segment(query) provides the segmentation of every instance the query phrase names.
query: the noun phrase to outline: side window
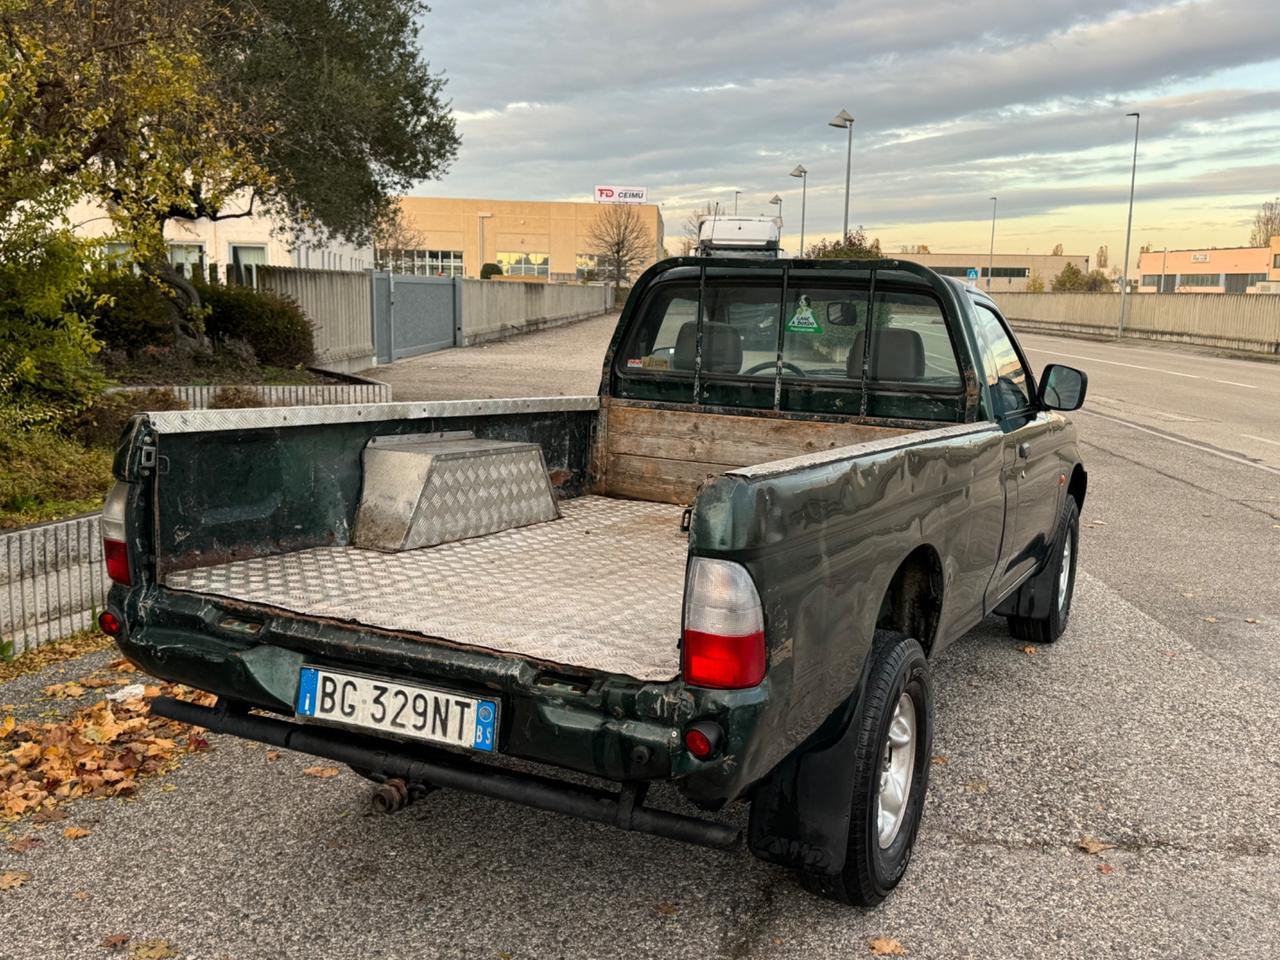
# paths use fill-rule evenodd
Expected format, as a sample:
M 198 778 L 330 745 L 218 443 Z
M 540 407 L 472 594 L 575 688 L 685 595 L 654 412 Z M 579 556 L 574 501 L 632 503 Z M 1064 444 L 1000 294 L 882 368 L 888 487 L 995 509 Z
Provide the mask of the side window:
M 669 371 L 677 369 L 674 363 L 676 348 L 682 329 L 696 330 L 699 291 L 696 285 L 683 285 L 662 289 L 645 308 L 644 318 L 627 345 L 620 360 L 622 366 L 630 370 L 640 369 L 656 371 Z
M 1030 405 L 1029 379 L 1010 338 L 997 314 L 984 304 L 974 302 L 976 323 L 975 330 L 982 354 L 982 368 L 997 408 L 993 413 L 1000 415 L 1024 408 Z

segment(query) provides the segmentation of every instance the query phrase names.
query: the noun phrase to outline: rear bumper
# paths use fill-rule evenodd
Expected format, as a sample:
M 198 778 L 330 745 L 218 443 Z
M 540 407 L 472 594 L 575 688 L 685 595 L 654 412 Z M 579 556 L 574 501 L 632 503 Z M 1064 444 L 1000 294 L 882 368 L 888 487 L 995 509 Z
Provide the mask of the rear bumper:
M 748 758 L 768 696 L 768 682 L 745 692 L 690 689 L 679 682 L 653 683 L 534 662 L 510 656 L 283 613 L 214 598 L 149 587 L 131 592 L 115 587 L 108 606 L 123 619 L 127 630 L 116 640 L 125 656 L 150 674 L 215 694 L 224 699 L 292 717 L 303 663 L 378 675 L 400 681 L 502 699 L 498 753 L 619 782 L 671 780 L 695 803 L 712 810 L 739 796 L 751 784 Z M 712 718 L 726 731 L 723 755 L 709 762 L 696 761 L 683 747 L 683 730 L 691 721 Z M 358 739 L 361 735 L 337 730 L 332 737 Z

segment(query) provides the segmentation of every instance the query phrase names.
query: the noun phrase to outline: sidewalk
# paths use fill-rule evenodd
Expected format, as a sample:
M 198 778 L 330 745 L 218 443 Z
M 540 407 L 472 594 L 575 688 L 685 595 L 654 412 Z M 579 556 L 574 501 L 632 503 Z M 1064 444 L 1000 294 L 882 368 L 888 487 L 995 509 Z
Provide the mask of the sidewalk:
M 617 323 L 618 313 L 612 313 L 563 326 L 476 346 L 454 348 L 398 361 L 361 372 L 391 385 L 393 400 L 483 399 L 499 397 L 595 395 L 598 390 L 605 351 Z

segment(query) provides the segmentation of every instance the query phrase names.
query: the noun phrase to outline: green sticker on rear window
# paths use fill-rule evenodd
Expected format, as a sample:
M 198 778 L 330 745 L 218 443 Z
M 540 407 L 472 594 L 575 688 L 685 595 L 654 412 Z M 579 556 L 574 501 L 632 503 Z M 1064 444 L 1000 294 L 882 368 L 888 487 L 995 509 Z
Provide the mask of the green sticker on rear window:
M 821 334 L 822 329 L 814 314 L 807 295 L 801 295 L 794 313 L 786 325 L 786 331 L 791 332 Z

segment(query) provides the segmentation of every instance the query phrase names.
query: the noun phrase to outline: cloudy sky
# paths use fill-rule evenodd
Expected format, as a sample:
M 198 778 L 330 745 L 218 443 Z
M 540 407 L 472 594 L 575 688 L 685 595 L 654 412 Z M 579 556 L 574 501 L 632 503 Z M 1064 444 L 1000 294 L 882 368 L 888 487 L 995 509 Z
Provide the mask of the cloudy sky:
M 414 193 L 437 196 L 589 200 L 594 183 L 646 186 L 662 208 L 670 250 L 676 247 L 687 212 L 710 200 L 731 206 L 737 189 L 742 213 L 770 213 L 769 197 L 784 197 L 784 245 L 796 249 L 800 224 L 801 182 L 786 175 L 799 162 L 809 169 L 805 240 L 840 233 L 847 135 L 826 122 L 843 107 L 854 116 L 851 218 L 894 252 L 903 244 L 927 243 L 934 251 L 986 250 L 993 194 L 1000 197 L 996 252 L 1048 252 L 1055 243 L 1088 255 L 1107 243 L 1114 266 L 1122 257 L 1133 135 L 1132 110 L 1142 111 L 1133 245 L 1244 245 L 1256 206 L 1280 193 L 1280 22 L 1273 0 L 938 0 L 925 3 L 688 0 L 653 3 L 613 0 L 435 0 L 420 38 L 434 70 L 444 70 L 463 141 L 457 162 L 443 181 L 422 184 Z

